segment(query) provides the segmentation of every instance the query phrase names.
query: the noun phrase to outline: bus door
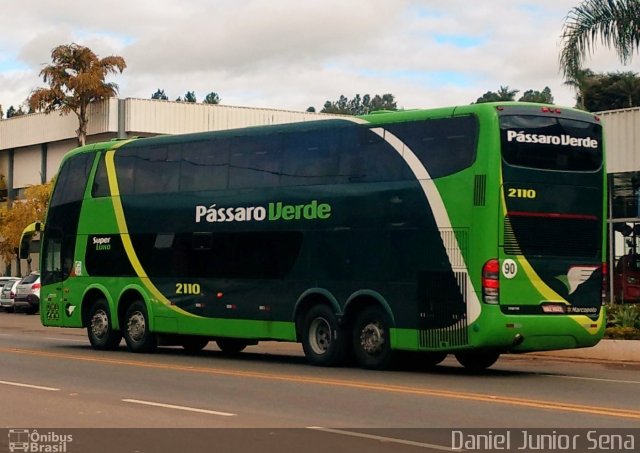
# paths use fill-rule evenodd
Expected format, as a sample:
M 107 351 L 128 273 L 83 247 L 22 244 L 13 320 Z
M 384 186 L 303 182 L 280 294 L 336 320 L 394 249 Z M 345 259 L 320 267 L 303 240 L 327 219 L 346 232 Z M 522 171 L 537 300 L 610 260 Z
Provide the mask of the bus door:
M 56 228 L 48 228 L 44 233 L 42 251 L 43 255 L 42 259 L 41 280 L 42 285 L 41 294 L 41 318 L 49 325 L 63 326 L 64 317 L 62 313 L 64 309 L 64 298 L 63 283 L 65 278 L 62 263 L 62 242 L 63 236 L 61 231 Z

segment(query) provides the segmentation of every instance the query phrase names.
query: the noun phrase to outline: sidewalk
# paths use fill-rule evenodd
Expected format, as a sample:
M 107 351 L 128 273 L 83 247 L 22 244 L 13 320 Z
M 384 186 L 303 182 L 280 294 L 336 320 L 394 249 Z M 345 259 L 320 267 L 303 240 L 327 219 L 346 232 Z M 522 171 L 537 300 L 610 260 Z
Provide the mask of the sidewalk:
M 586 360 L 591 360 L 613 362 L 633 362 L 640 363 L 640 340 L 602 340 L 595 347 L 588 348 L 564 350 L 529 353 L 526 355 L 537 355 L 545 357 L 551 357 Z

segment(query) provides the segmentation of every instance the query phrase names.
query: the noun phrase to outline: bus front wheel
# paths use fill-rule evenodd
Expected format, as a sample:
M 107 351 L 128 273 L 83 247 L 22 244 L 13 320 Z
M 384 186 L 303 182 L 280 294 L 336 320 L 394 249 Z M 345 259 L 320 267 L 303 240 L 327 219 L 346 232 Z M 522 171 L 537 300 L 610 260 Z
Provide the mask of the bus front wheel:
M 125 315 L 124 332 L 124 336 L 128 349 L 132 352 L 141 353 L 154 351 L 157 347 L 157 340 L 156 335 L 150 332 L 147 311 L 145 304 L 141 301 L 136 301 L 128 307 Z
M 501 353 L 489 351 L 481 352 L 462 352 L 455 354 L 457 361 L 466 369 L 473 371 L 481 371 L 491 367 L 498 359 Z
M 122 338 L 122 333 L 113 329 L 112 326 L 110 311 L 107 303 L 105 299 L 97 299 L 90 307 L 87 328 L 87 332 L 90 343 L 94 349 L 103 350 L 113 350 L 118 348 Z
M 367 308 L 360 313 L 355 320 L 352 341 L 353 342 L 354 354 L 359 365 L 364 368 L 371 369 L 384 369 L 390 366 L 392 359 L 392 352 L 390 342 L 390 322 L 387 313 L 379 307 L 375 306 Z
M 347 347 L 346 335 L 340 327 L 336 316 L 332 309 L 326 305 L 316 305 L 309 310 L 303 318 L 302 333 L 302 342 L 304 353 L 307 359 L 312 365 L 325 366 L 335 366 L 341 364 L 344 358 Z

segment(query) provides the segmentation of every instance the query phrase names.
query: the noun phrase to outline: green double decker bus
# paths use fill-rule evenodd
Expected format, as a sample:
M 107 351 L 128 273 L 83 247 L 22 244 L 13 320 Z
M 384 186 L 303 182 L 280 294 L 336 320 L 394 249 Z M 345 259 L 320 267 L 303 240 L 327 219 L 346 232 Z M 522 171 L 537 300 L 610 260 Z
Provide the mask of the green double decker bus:
M 572 109 L 525 103 L 493 103 L 434 109 L 379 113 L 355 118 L 333 119 L 213 132 L 113 141 L 88 145 L 67 153 L 61 165 L 42 232 L 40 313 L 43 325 L 86 329 L 94 349 L 116 349 L 124 336 L 128 350 L 147 353 L 163 345 L 178 345 L 195 352 L 214 340 L 222 351 L 233 354 L 262 340 L 301 342 L 309 363 L 330 366 L 354 358 L 362 368 L 385 369 L 399 351 L 413 351 L 426 364 L 436 364 L 452 353 L 465 368 L 482 369 L 491 366 L 501 354 L 593 346 L 601 339 L 605 326 L 602 303 L 605 275 L 605 179 L 602 128 L 597 116 Z

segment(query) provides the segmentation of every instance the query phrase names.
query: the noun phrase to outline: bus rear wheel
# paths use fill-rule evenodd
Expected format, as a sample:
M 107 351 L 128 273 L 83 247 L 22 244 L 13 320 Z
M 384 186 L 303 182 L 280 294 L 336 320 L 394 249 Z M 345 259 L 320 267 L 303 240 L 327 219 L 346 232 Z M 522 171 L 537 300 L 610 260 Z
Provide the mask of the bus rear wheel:
M 233 355 L 241 352 L 248 346 L 248 342 L 244 340 L 229 338 L 221 338 L 216 340 L 216 343 L 219 349 L 225 354 Z
M 455 354 L 457 361 L 466 369 L 473 371 L 482 371 L 492 366 L 498 359 L 500 355 L 500 352 L 485 351 L 483 352 L 475 351 L 473 352 L 462 352 Z
M 87 327 L 87 332 L 90 343 L 94 349 L 103 350 L 112 350 L 117 349 L 122 339 L 122 333 L 112 328 L 110 311 L 107 303 L 105 299 L 98 299 L 89 307 L 89 315 Z
M 134 301 L 128 308 L 125 315 L 124 330 L 124 336 L 128 349 L 132 352 L 140 353 L 149 352 L 153 352 L 157 347 L 157 336 L 149 330 L 149 324 L 147 310 L 143 301 Z
M 304 353 L 307 359 L 312 365 L 323 366 L 333 366 L 340 365 L 344 360 L 345 354 L 347 347 L 347 338 L 343 331 L 340 327 L 336 316 L 332 309 L 326 305 L 316 305 L 309 310 L 303 318 L 302 329 L 302 342 Z
M 390 322 L 387 313 L 377 306 L 367 308 L 360 313 L 355 320 L 352 340 L 355 358 L 361 367 L 369 369 L 385 369 L 389 367 L 392 361 L 393 356 L 390 343 Z

